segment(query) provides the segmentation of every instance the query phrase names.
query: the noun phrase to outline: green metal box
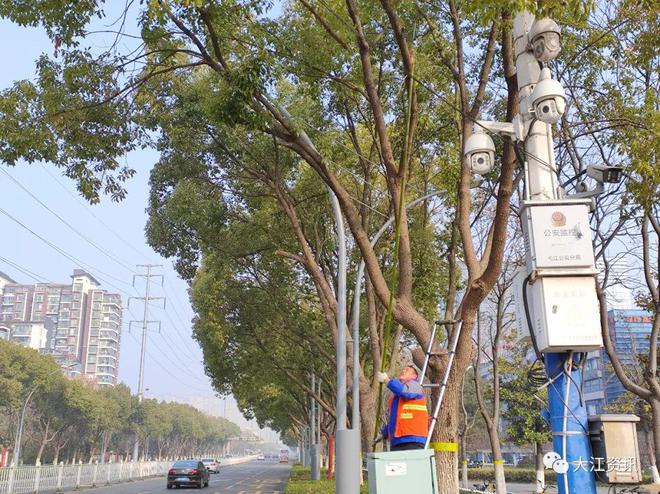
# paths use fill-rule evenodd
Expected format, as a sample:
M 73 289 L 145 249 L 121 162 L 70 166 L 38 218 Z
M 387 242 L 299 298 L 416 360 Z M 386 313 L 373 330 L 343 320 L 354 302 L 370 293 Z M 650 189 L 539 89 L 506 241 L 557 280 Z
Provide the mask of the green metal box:
M 434 450 L 430 449 L 372 453 L 367 456 L 369 494 L 438 494 L 438 489 L 435 464 Z

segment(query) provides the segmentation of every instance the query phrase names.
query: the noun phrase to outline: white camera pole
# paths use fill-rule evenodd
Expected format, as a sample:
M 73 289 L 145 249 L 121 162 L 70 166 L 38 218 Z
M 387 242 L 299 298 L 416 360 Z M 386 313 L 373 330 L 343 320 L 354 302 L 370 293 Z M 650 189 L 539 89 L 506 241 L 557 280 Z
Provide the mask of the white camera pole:
M 580 391 L 576 384 L 581 382 L 581 370 L 573 368 L 573 352 L 545 353 L 546 372 L 553 383 L 548 388 L 549 410 L 554 450 L 562 456 L 565 473 L 557 475 L 559 494 L 597 494 L 593 471 L 575 466 L 580 461 L 587 461 L 591 459 L 586 407 L 579 398 Z M 513 25 L 513 31 L 520 104 L 520 114 L 526 135 L 525 141 L 526 183 L 526 206 L 532 208 L 540 206 L 539 202 L 552 202 L 562 199 L 556 171 L 551 125 L 537 120 L 529 111 L 531 106 L 530 96 L 541 75 L 541 65 L 530 48 L 529 32 L 535 22 L 534 15 L 524 12 L 516 16 Z M 553 327 L 547 329 L 560 332 L 562 328 Z M 535 328 L 529 327 L 530 333 L 534 332 Z

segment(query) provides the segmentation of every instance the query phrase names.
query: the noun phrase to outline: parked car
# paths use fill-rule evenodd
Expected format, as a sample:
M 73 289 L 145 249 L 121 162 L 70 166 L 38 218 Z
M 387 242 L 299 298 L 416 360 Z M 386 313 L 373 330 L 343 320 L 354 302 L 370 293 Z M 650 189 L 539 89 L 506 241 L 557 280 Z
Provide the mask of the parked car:
M 168 472 L 167 481 L 167 490 L 173 487 L 190 486 L 195 486 L 199 488 L 207 487 L 209 484 L 209 473 L 203 462 L 199 460 L 179 460 L 174 463 Z
M 265 461 L 265 456 L 264 454 L 260 454 L 257 456 L 257 460 L 260 461 Z
M 220 467 L 220 462 L 214 459 L 204 458 L 206 459 L 202 459 L 202 461 L 204 465 L 209 472 L 210 473 L 219 473 Z

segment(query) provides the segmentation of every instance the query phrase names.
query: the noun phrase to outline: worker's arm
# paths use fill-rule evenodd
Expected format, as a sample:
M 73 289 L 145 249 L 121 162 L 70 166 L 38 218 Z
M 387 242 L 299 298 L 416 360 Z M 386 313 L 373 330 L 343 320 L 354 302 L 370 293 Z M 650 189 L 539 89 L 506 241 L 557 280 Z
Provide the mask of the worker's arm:
M 404 384 L 397 379 L 391 379 L 387 384 L 388 389 L 395 395 L 405 399 L 417 399 L 424 398 L 423 388 L 419 382 L 415 381 L 410 381 Z

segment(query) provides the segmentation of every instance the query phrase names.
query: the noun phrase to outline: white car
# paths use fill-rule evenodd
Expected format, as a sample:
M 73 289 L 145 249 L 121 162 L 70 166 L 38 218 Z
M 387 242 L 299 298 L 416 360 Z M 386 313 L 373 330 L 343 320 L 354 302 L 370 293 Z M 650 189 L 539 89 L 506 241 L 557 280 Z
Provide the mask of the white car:
M 204 465 L 209 472 L 210 473 L 219 473 L 219 469 L 220 467 L 219 462 L 218 462 L 214 459 L 204 458 L 206 459 L 202 459 L 202 461 Z
M 258 461 L 265 461 L 265 455 L 263 454 L 259 454 L 257 458 Z

